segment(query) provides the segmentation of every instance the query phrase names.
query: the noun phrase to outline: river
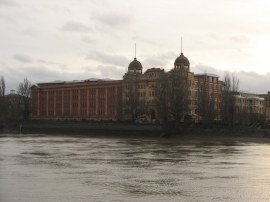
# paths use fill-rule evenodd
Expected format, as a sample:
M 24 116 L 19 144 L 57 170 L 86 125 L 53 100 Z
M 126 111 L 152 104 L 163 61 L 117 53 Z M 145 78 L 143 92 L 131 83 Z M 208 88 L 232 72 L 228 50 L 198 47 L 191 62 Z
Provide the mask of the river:
M 99 202 L 106 201 L 129 201 L 133 202 L 156 201 L 270 201 L 270 143 L 247 142 L 218 139 L 214 140 L 179 139 L 109 137 L 57 136 L 1 135 L 0 140 L 0 202 L 54 202 L 95 201 Z

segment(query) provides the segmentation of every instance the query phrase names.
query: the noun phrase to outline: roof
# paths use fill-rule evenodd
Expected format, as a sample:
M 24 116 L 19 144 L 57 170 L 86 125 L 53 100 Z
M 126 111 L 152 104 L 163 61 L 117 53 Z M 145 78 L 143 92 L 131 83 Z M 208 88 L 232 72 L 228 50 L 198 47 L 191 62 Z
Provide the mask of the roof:
M 215 74 L 211 73 L 204 73 L 202 74 L 196 74 L 193 76 L 204 76 L 215 77 L 219 78 L 219 76 Z
M 177 64 L 184 64 L 185 66 L 189 66 L 190 64 L 188 58 L 183 55 L 183 53 L 181 53 L 179 57 L 177 57 L 174 64 L 176 65 Z
M 83 85 L 89 83 L 95 84 L 101 82 L 106 82 L 106 84 L 112 82 L 118 82 L 121 80 L 114 80 L 106 78 L 104 79 L 88 78 L 90 79 L 80 80 L 64 81 L 58 80 L 50 82 L 45 82 L 37 83 L 31 86 L 31 88 L 32 90 L 36 88 L 49 87 L 55 87 L 61 85 L 61 86 L 66 85 L 73 85 L 71 84 Z
M 11 94 L 13 93 L 5 95 L 6 98 L 17 98 L 26 97 L 18 94 Z
M 128 69 L 137 69 L 141 70 L 142 68 L 142 64 L 138 61 L 136 57 L 135 57 L 133 61 L 129 64 Z
M 156 72 L 164 72 L 164 69 L 158 68 L 149 68 L 151 69 L 147 69 L 145 72 L 145 73 Z

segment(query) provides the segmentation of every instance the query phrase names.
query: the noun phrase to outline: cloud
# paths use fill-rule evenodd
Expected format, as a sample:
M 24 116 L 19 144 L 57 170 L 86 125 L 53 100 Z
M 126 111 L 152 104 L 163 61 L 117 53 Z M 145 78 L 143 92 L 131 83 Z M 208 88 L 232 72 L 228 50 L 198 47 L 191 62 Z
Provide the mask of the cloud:
M 69 21 L 67 22 L 62 26 L 61 30 L 69 32 L 88 32 L 93 30 L 90 27 L 86 26 L 83 24 L 79 22 L 73 21 Z
M 24 29 L 22 33 L 27 36 L 32 37 L 34 37 L 38 35 L 38 33 L 34 28 L 30 27 L 26 28 L 25 31 Z
M 171 52 L 165 52 L 167 53 L 163 53 L 149 56 L 145 59 L 143 61 L 143 66 L 158 67 L 163 67 L 168 65 L 171 64 L 172 60 L 173 62 L 177 56 L 175 53 Z
M 116 66 L 120 66 L 124 67 L 128 65 L 130 61 L 126 58 L 126 57 L 113 54 L 115 55 L 110 55 L 105 53 L 99 52 L 92 52 L 86 56 L 86 59 L 93 60 L 95 60 L 101 62 L 105 64 L 116 65 Z
M 270 91 L 270 71 L 266 74 L 259 74 L 255 72 L 239 71 L 238 72 L 234 72 L 239 80 L 239 89 L 242 90 L 248 91 L 252 93 L 265 93 L 269 91 Z M 198 73 L 211 73 L 215 74 L 219 76 L 221 80 L 224 80 L 224 76 L 226 71 L 209 66 L 205 65 L 198 64 L 191 68 L 191 72 L 192 70 L 195 74 Z
M 20 4 L 13 2 L 15 1 L 9 0 L 0 0 L 0 7 L 3 6 L 17 6 Z
M 55 66 L 55 65 L 63 70 L 67 70 L 67 66 L 68 65 L 59 63 L 43 60 L 44 59 L 40 59 L 36 61 L 39 63 L 45 65 Z
M 234 43 L 248 44 L 249 42 L 249 41 L 248 37 L 247 37 L 243 35 L 235 35 L 237 36 L 232 36 L 228 38 Z
M 270 91 L 270 72 L 266 74 L 259 74 L 255 72 L 249 72 L 241 71 L 236 73 L 239 78 L 240 82 L 240 87 L 244 90 L 257 93 L 268 93 L 266 92 Z
M 132 19 L 130 15 L 125 14 L 117 12 L 111 12 L 109 13 L 96 13 L 92 15 L 92 19 L 93 19 L 102 24 L 108 27 L 115 28 L 121 28 L 129 26 L 131 23 Z
M 96 69 L 89 70 L 86 75 L 85 71 L 81 70 L 74 72 L 68 71 L 64 71 L 59 68 L 43 64 L 36 64 L 38 65 L 20 66 L 7 66 L 3 67 L 3 71 L 1 68 L 1 75 L 3 75 L 5 79 L 6 83 L 7 92 L 12 89 L 17 89 L 19 82 L 23 81 L 24 78 L 28 78 L 31 82 L 31 83 L 52 82 L 50 81 L 61 80 L 69 81 L 76 80 L 82 80 L 93 77 L 94 78 L 100 78 L 100 75 L 98 74 Z
M 18 61 L 20 62 L 27 63 L 32 63 L 33 61 L 29 56 L 21 54 L 17 54 L 13 55 L 13 58 Z
M 15 18 L 8 16 L 9 15 L 0 14 L 0 20 L 9 22 L 10 23 L 16 23 L 16 22 Z M 0 5 L 1 7 L 1 3 Z
M 120 68 L 113 66 L 105 66 L 99 65 L 97 68 L 97 72 L 98 70 L 103 78 L 120 79 L 124 74 L 125 73 L 125 69 L 124 68 Z
M 143 43 L 147 44 L 161 47 L 162 45 L 153 40 L 148 39 L 137 35 L 135 36 L 132 37 L 132 38 L 134 41 Z
M 225 71 L 220 69 L 215 68 L 211 66 L 200 64 L 198 64 L 196 65 L 192 67 L 191 67 L 190 71 L 195 73 L 195 74 L 199 73 L 197 74 L 206 73 L 212 73 L 218 75 L 222 78 L 224 75 Z
M 88 43 L 93 43 L 94 41 L 91 37 L 87 36 L 82 36 L 81 39 L 82 42 L 86 43 L 90 44 Z

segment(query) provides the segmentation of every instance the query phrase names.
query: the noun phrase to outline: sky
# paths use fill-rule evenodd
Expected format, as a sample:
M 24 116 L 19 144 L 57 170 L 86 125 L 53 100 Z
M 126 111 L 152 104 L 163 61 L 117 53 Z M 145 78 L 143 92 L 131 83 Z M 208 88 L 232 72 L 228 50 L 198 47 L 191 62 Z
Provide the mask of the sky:
M 233 72 L 239 78 L 241 90 L 257 93 L 267 93 L 270 89 L 270 61 L 269 57 L 270 39 L 270 0 L 264 0 L 135 0 L 35 0 L 0 0 L 0 75 L 4 76 L 6 82 L 7 90 L 16 89 L 18 85 L 24 78 L 28 78 L 32 83 L 47 82 L 58 80 L 82 80 L 92 78 L 102 78 L 121 79 L 127 70 L 128 64 L 135 58 L 134 43 L 137 47 L 136 56 L 143 66 L 143 70 L 154 67 L 161 68 L 168 70 L 172 69 L 174 61 L 181 53 L 181 37 L 183 37 L 183 53 L 189 59 L 191 71 L 195 73 L 215 73 L 223 79 L 225 72 Z

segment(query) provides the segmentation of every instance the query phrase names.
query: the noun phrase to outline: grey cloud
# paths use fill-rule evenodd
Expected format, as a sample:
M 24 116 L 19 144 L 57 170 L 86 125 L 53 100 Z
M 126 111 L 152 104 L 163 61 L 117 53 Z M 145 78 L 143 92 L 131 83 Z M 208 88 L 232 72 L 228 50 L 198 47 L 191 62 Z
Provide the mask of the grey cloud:
M 133 36 L 132 38 L 134 41 L 143 43 L 147 44 L 161 47 L 162 45 L 158 43 L 157 42 L 143 37 L 136 35 L 137 36 Z
M 240 82 L 240 87 L 244 90 L 257 93 L 267 93 L 269 90 L 270 92 L 270 73 L 263 75 L 253 72 L 249 72 L 241 71 L 236 74 L 238 75 Z
M 124 68 L 120 68 L 113 66 L 105 66 L 101 65 L 96 68 L 96 69 L 99 73 L 100 72 L 101 77 L 103 78 L 120 79 L 124 74 L 125 70 Z
M 15 1 L 9 0 L 0 0 L 0 7 L 3 6 L 17 6 L 20 4 L 13 2 Z
M 199 73 L 212 73 L 218 75 L 222 78 L 224 75 L 224 71 L 213 67 L 211 66 L 204 65 L 200 64 L 197 64 L 199 65 L 195 65 L 194 67 L 191 67 L 191 71 L 195 73 L 195 74 L 197 73 L 201 74 Z
M 10 23 L 16 23 L 16 19 L 7 15 L 1 14 L 0 15 L 0 20 L 6 21 Z M 0 5 L 1 7 L 1 3 Z
M 36 61 L 40 62 L 38 63 L 47 64 L 55 64 L 55 63 L 48 61 L 40 59 Z
M 234 72 L 239 79 L 240 83 L 240 90 L 245 90 L 254 93 L 265 93 L 270 90 L 270 72 L 264 75 L 259 74 L 255 72 L 252 72 L 240 71 L 238 72 Z M 195 74 L 198 73 L 212 73 L 217 74 L 220 78 L 222 81 L 224 78 L 225 71 L 209 66 L 205 65 L 200 65 L 200 64 L 191 68 L 191 72 L 192 70 Z
M 92 3 L 96 5 L 98 5 L 105 6 L 109 4 L 110 3 L 106 0 L 91 0 L 91 4 Z
M 32 63 L 33 61 L 29 56 L 21 54 L 17 54 L 13 55 L 13 58 L 18 61 L 20 62 L 27 63 Z
M 162 67 L 166 66 L 170 64 L 174 61 L 177 56 L 175 53 L 171 52 L 166 52 L 168 53 L 163 53 L 150 56 L 149 56 L 143 61 L 143 65 L 145 66 L 154 67 Z
M 132 19 L 130 15 L 125 14 L 117 12 L 112 12 L 108 13 L 96 13 L 92 15 L 92 19 L 96 20 L 98 22 L 102 23 L 102 24 L 112 28 L 117 28 L 126 27 L 131 24 Z
M 51 65 L 55 66 L 55 64 L 58 68 L 59 67 L 64 70 L 67 69 L 67 65 L 65 64 L 58 63 L 44 60 L 43 59 L 40 59 L 36 61 L 39 62 L 41 64 L 47 65 Z
M 86 75 L 86 71 L 71 72 L 67 71 L 63 71 L 57 68 L 50 68 L 49 66 L 45 65 L 33 65 L 29 66 L 18 66 L 14 67 L 10 66 L 6 66 L 1 70 L 1 74 L 5 77 L 7 89 L 7 92 L 12 89 L 16 89 L 19 83 L 19 82 L 23 80 L 23 78 L 27 78 L 33 83 L 49 82 L 57 80 L 63 80 L 67 81 L 76 80 L 83 80 L 89 78 L 99 78 L 99 75 L 95 72 L 97 72 L 95 69 L 89 70 Z
M 24 30 L 23 31 L 22 33 L 27 36 L 34 37 L 38 35 L 37 29 L 36 31 L 34 28 L 30 27 Z
M 240 35 L 236 36 L 232 36 L 231 35 L 230 40 L 235 43 L 248 44 L 249 43 L 249 39 L 245 36 L 243 35 Z
M 82 42 L 87 43 L 91 43 L 95 41 L 91 38 L 92 37 L 87 36 L 82 36 L 81 39 Z
M 86 56 L 86 59 L 94 60 L 107 64 L 113 65 L 120 66 L 124 67 L 127 66 L 130 61 L 125 57 L 123 56 L 115 55 L 111 55 L 100 52 L 92 52 Z
M 90 27 L 86 26 L 83 24 L 79 22 L 73 21 L 69 21 L 67 22 L 62 26 L 61 30 L 71 32 L 88 32 L 93 30 Z

